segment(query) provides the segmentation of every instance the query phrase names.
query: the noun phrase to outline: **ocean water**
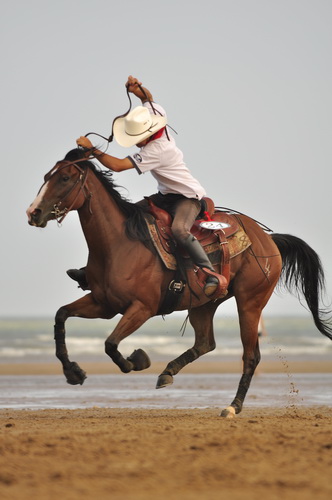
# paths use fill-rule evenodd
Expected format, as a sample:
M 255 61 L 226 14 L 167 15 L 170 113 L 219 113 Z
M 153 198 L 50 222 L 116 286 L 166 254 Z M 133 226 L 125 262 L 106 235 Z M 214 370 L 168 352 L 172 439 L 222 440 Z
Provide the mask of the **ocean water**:
M 332 364 L 332 342 L 316 329 L 310 317 L 266 317 L 265 322 L 267 336 L 261 338 L 260 345 L 262 358 L 295 357 L 299 359 L 330 359 Z M 43 362 L 54 361 L 53 318 L 0 318 L 0 363 L 35 362 Z M 192 346 L 194 342 L 194 332 L 188 321 L 183 333 L 183 327 L 186 315 L 180 315 L 152 318 L 136 332 L 124 340 L 120 345 L 121 352 L 126 356 L 130 355 L 134 349 L 141 348 L 145 350 L 153 361 L 170 361 Z M 69 319 L 66 324 L 66 337 L 67 347 L 71 358 L 95 361 L 108 359 L 104 353 L 104 342 L 119 320 L 119 316 L 112 320 L 87 320 L 76 318 Z M 214 323 L 215 336 L 217 348 L 206 356 L 206 360 L 227 359 L 241 359 L 242 349 L 237 318 L 225 318 L 216 317 Z
M 173 385 L 163 389 L 155 390 L 157 375 L 137 372 L 127 374 L 89 375 L 83 386 L 71 386 L 67 384 L 63 375 L 40 376 L 36 375 L 0 375 L 0 408 L 25 409 L 106 407 L 111 408 L 222 408 L 228 405 L 234 398 L 241 374 L 178 374 Z M 291 374 L 285 373 L 269 374 L 261 373 L 253 378 L 244 406 L 264 406 L 275 407 L 280 406 L 323 405 L 332 407 L 332 373 Z M 261 338 L 261 350 L 263 359 L 283 362 L 293 359 L 299 360 L 332 361 L 332 342 L 316 330 L 310 318 L 279 318 L 264 318 L 268 336 Z M 48 318 L 0 319 L 0 363 L 20 363 L 57 362 L 54 352 L 53 320 Z M 152 361 L 170 361 L 194 344 L 194 332 L 189 324 L 181 331 L 186 316 L 174 316 L 152 319 L 137 332 L 122 342 L 120 348 L 124 356 L 128 356 L 134 349 L 143 348 L 149 355 Z M 67 345 L 70 357 L 79 363 L 84 369 L 84 361 L 108 361 L 104 351 L 104 341 L 116 325 L 116 321 L 84 320 L 75 318 L 67 321 Z M 217 318 L 214 323 L 217 348 L 203 358 L 207 360 L 241 360 L 242 349 L 237 318 Z

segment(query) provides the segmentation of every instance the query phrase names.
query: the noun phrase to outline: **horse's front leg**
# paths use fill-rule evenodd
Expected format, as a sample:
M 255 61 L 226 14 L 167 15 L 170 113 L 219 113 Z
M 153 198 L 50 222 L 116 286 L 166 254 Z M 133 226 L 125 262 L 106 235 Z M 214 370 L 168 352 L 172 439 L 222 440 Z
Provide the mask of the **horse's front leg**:
M 213 319 L 215 311 L 219 304 L 220 303 L 210 302 L 202 306 L 189 311 L 189 318 L 195 332 L 195 342 L 194 346 L 169 363 L 158 378 L 156 389 L 162 388 L 173 383 L 173 376 L 175 375 L 188 364 L 194 361 L 201 356 L 215 349 L 215 343 L 213 327 Z
M 136 371 L 140 371 L 148 368 L 151 364 L 149 357 L 142 349 L 135 350 L 128 358 L 124 358 L 118 349 L 118 346 L 121 341 L 135 331 L 147 321 L 152 315 L 151 310 L 140 301 L 134 301 L 128 308 L 114 330 L 105 342 L 105 351 L 122 372 L 127 373 L 133 370 Z
M 65 322 L 70 317 L 97 318 L 111 319 L 115 314 L 110 313 L 106 315 L 103 308 L 94 301 L 91 294 L 87 294 L 87 295 L 70 304 L 61 307 L 57 312 L 55 318 L 54 335 L 56 347 L 56 356 L 61 361 L 64 373 L 68 383 L 72 385 L 83 384 L 86 377 L 86 372 L 80 368 L 78 364 L 69 360 L 65 339 Z

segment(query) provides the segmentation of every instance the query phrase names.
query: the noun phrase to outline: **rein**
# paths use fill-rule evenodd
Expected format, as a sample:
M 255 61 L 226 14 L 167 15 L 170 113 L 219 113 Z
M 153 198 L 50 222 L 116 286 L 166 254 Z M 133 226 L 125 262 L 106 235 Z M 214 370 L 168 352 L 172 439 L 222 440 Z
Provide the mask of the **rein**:
M 115 121 L 119 118 L 122 118 L 128 115 L 131 110 L 132 106 L 132 103 L 129 91 L 129 86 L 126 86 L 127 98 L 128 96 L 129 104 L 129 108 L 126 113 L 119 115 L 115 117 L 112 123 L 111 135 L 107 138 L 99 133 L 91 132 L 88 133 L 84 136 L 87 137 L 90 135 L 95 135 L 102 138 L 103 139 L 109 143 L 113 142 L 114 135 L 113 128 L 114 130 L 114 125 Z M 139 86 L 143 93 L 146 95 L 146 93 L 145 92 L 141 86 Z
M 61 201 L 54 205 L 52 213 L 57 221 L 58 224 L 61 224 L 66 216 L 72 209 L 80 193 L 82 192 L 86 201 L 89 200 L 89 210 L 92 215 L 91 204 L 92 193 L 87 190 L 86 184 L 89 171 L 89 168 L 83 169 L 78 166 L 77 163 L 88 160 L 84 159 L 79 159 L 74 162 L 63 160 L 61 161 L 62 165 L 52 172 L 48 177 L 46 175 L 46 182 L 54 176 L 54 175 L 59 173 L 62 169 L 70 166 L 74 166 L 78 170 L 80 174 L 78 179 L 70 188 Z M 65 207 L 62 209 L 60 208 L 64 201 L 74 190 L 78 186 L 79 188 L 75 197 L 69 208 Z
M 128 115 L 131 110 L 132 106 L 132 101 L 130 96 L 129 87 L 127 84 L 126 89 L 127 95 L 129 102 L 129 109 L 123 114 L 119 115 L 115 117 L 112 123 L 111 135 L 107 138 L 99 133 L 91 132 L 88 133 L 84 136 L 87 137 L 90 135 L 95 135 L 103 139 L 108 142 L 108 144 L 112 142 L 114 137 L 114 125 L 115 121 L 119 118 L 123 118 Z M 144 89 L 141 85 L 138 85 L 138 86 L 149 103 L 155 115 L 158 114 L 162 115 L 161 114 L 153 105 L 153 103 L 148 97 Z M 168 135 L 167 128 L 167 127 L 171 128 L 177 135 L 177 133 L 171 126 L 167 125 L 166 124 L 165 131 L 169 141 L 170 140 Z

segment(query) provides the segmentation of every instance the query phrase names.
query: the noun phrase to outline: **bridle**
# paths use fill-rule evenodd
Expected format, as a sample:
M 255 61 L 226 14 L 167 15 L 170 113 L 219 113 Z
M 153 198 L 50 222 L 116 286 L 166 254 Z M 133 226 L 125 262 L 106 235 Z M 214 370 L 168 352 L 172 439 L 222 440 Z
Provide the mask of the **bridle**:
M 72 209 L 79 195 L 83 193 L 85 201 L 89 201 L 89 210 L 92 215 L 91 204 L 92 193 L 88 189 L 86 185 L 89 171 L 89 168 L 82 169 L 77 163 L 87 161 L 85 158 L 74 161 L 62 160 L 56 164 L 54 168 L 45 176 L 45 181 L 43 185 L 47 182 L 53 177 L 64 169 L 70 166 L 74 166 L 79 172 L 79 177 L 64 196 L 58 203 L 54 204 L 52 213 L 58 224 L 61 224 L 66 216 Z M 64 208 L 61 208 L 65 201 L 70 195 L 77 187 L 79 188 L 72 202 L 69 207 L 64 206 Z M 57 167 L 58 164 L 61 164 L 61 166 Z

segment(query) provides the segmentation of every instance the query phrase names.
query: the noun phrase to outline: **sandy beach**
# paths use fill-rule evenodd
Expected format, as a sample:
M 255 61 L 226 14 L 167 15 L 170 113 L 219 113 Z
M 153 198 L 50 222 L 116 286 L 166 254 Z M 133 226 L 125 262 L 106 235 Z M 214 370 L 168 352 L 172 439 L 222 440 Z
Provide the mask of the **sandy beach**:
M 76 500 L 81 499 L 183 499 L 232 498 L 236 500 L 278 499 L 293 500 L 329 500 L 332 494 L 331 472 L 332 458 L 331 409 L 320 407 L 301 409 L 292 407 L 280 409 L 247 409 L 234 420 L 221 419 L 214 410 L 116 410 L 93 408 L 84 410 L 0 411 L 1 444 L 0 465 L 0 495 L 3 500 L 50 499 Z
M 332 360 L 312 360 L 295 359 L 291 360 L 289 357 L 286 359 L 280 358 L 280 360 L 262 360 L 257 369 L 257 373 L 278 373 L 282 372 L 301 373 L 332 373 Z M 62 374 L 61 363 L 56 361 L 48 363 L 43 362 L 33 363 L 0 363 L 0 375 L 51 375 Z M 240 360 L 228 361 L 223 360 L 217 361 L 206 361 L 202 358 L 187 366 L 180 373 L 237 373 L 240 375 L 242 367 Z M 108 374 L 121 373 L 118 367 L 110 361 L 106 360 L 101 362 L 95 362 L 87 361 L 79 362 L 80 366 L 89 374 Z M 165 369 L 167 362 L 158 361 L 151 364 L 151 365 L 144 373 L 159 374 Z
M 262 497 L 271 500 L 282 498 L 286 500 L 328 500 L 332 494 L 331 472 L 332 460 L 332 406 L 299 407 L 291 403 L 280 408 L 245 407 L 242 413 L 233 419 L 221 419 L 218 408 L 198 409 L 163 409 L 109 408 L 22 410 L 6 409 L 0 410 L 0 496 L 2 500 L 51 500 L 60 498 L 64 500 L 93 499 L 191 499 L 222 498 L 227 495 L 236 500 L 255 500 Z M 60 374 L 61 370 L 58 364 L 0 364 L 0 374 Z M 271 370 L 276 373 L 286 369 L 305 373 L 309 370 L 331 372 L 331 363 L 288 362 L 287 367 L 282 363 L 261 363 L 260 371 Z M 239 363 L 197 362 L 186 368 L 186 373 L 221 373 L 225 371 L 240 372 Z M 81 363 L 89 373 L 115 373 L 116 368 L 109 363 Z M 165 363 L 153 363 L 149 373 L 159 373 Z

